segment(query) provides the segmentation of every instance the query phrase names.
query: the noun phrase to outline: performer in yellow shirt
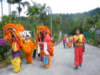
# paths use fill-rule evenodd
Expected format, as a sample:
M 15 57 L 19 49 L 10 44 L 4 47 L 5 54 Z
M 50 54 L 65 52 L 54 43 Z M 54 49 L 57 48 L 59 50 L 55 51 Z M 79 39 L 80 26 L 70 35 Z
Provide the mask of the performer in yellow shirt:
M 76 35 L 74 36 L 73 41 L 75 45 L 75 66 L 76 64 L 75 69 L 78 69 L 78 66 L 81 66 L 83 61 L 83 58 L 84 46 L 85 39 L 84 35 L 80 34 L 80 30 L 78 28 L 76 31 Z

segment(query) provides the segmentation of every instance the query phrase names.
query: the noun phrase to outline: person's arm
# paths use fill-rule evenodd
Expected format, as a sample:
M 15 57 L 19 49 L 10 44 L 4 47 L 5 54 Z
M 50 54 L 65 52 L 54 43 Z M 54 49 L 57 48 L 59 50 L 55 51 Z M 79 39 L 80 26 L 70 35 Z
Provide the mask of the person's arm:
M 75 38 L 73 36 L 73 43 L 75 43 Z

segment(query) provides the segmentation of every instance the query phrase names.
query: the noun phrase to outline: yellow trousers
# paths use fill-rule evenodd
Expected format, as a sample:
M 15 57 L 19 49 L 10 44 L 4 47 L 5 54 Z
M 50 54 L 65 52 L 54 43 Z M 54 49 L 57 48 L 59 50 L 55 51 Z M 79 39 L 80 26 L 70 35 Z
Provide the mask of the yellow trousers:
M 11 62 L 13 66 L 14 72 L 16 73 L 20 71 L 21 69 L 21 61 L 20 57 L 15 57 L 17 58 L 13 58 L 11 61 Z

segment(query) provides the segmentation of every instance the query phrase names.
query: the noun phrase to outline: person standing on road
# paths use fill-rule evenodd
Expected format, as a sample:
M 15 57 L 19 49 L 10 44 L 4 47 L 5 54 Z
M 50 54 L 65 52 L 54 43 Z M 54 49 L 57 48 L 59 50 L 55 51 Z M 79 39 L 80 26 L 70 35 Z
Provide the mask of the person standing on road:
M 63 40 L 63 45 L 65 49 L 66 47 L 66 40 L 67 42 L 66 37 L 65 35 L 62 40 Z
M 75 45 L 75 66 L 76 64 L 75 69 L 78 69 L 78 66 L 82 66 L 83 58 L 84 46 L 85 38 L 83 34 L 80 34 L 80 30 L 78 29 L 76 30 L 76 34 L 73 38 L 73 41 Z

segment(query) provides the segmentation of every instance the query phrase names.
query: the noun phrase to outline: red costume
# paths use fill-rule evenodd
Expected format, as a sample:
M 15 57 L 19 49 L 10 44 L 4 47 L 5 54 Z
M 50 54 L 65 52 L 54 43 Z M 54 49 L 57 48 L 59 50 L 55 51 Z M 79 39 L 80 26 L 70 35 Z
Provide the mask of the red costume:
M 45 58 L 43 57 L 48 57 L 48 58 L 47 61 L 48 59 L 48 64 L 44 64 L 47 69 L 48 68 L 50 67 L 51 58 L 51 54 L 53 57 L 54 54 L 53 49 L 53 45 L 52 40 L 50 36 L 50 30 L 45 26 L 39 26 L 37 30 L 38 30 L 37 37 L 37 41 L 39 42 L 38 51 L 40 50 L 41 60 L 42 62 L 43 60 L 43 64 L 45 61 L 44 60 Z
M 81 35 L 75 35 L 73 39 L 73 41 L 75 44 L 75 65 L 79 65 L 82 64 L 83 60 L 84 45 L 85 39 L 84 35 L 80 34 Z

